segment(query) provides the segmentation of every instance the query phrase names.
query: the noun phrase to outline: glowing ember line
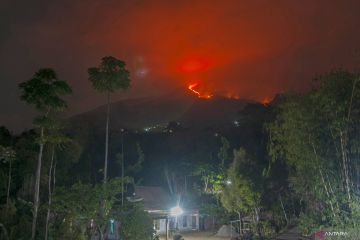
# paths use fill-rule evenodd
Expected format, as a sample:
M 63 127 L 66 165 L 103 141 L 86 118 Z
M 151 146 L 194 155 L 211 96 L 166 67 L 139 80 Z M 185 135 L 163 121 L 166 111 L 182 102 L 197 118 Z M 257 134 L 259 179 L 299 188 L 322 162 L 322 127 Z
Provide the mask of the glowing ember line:
M 189 85 L 188 89 L 190 90 L 197 95 L 200 96 L 200 92 L 199 92 L 194 89 L 198 84 L 193 84 Z
M 198 91 L 194 89 L 194 88 L 199 85 L 196 83 L 194 84 L 190 84 L 188 87 L 188 89 L 194 93 L 196 95 L 198 96 L 196 97 L 208 99 L 212 97 L 212 95 L 210 94 L 202 94 Z

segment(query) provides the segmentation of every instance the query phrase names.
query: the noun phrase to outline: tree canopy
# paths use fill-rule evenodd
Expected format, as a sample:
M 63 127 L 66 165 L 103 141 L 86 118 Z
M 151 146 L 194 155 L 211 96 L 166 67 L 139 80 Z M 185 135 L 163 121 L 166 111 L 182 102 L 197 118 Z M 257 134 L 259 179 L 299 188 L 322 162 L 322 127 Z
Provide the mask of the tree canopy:
M 72 91 L 68 84 L 64 81 L 58 80 L 56 72 L 52 69 L 48 68 L 44 68 L 38 70 L 30 80 L 19 84 L 19 87 L 22 91 L 21 95 L 21 99 L 31 105 L 34 105 L 37 110 L 44 111 L 48 111 L 49 109 L 56 110 L 64 110 L 67 106 L 66 102 L 61 98 L 61 95 L 70 94 Z
M 92 67 L 88 69 L 89 79 L 93 85 L 94 89 L 100 92 L 113 92 L 119 89 L 127 90 L 130 86 L 130 75 L 129 71 L 124 67 L 126 67 L 126 63 L 111 56 L 106 56 L 108 57 L 103 57 L 101 63 L 99 67 Z

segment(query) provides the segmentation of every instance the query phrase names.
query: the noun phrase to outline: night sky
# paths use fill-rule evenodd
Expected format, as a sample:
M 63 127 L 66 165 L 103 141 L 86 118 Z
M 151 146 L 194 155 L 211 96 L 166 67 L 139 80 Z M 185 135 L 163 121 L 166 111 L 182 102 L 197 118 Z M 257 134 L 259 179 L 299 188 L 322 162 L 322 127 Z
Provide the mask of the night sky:
M 262 1 L 256 0 L 217 1 L 213 0 L 196 1 L 104 0 L 44 0 L 40 1 L 0 0 L 0 78 L 1 82 L 0 95 L 0 124 L 17 131 L 24 127 L 29 127 L 33 114 L 28 106 L 20 102 L 17 84 L 28 79 L 41 67 L 52 67 L 57 71 L 60 78 L 68 81 L 73 88 L 74 94 L 69 99 L 69 115 L 92 109 L 104 103 L 105 97 L 93 90 L 87 78 L 87 68 L 98 64 L 103 56 L 110 55 L 126 61 L 131 72 L 132 88 L 126 94 L 118 93 L 116 99 L 160 94 L 183 88 L 186 92 L 189 85 L 196 84 L 197 91 L 207 94 L 218 94 L 261 101 L 283 91 L 302 91 L 307 89 L 313 77 L 337 67 L 353 68 L 359 62 L 360 34 L 360 1 L 356 0 L 341 1 L 291 0 Z

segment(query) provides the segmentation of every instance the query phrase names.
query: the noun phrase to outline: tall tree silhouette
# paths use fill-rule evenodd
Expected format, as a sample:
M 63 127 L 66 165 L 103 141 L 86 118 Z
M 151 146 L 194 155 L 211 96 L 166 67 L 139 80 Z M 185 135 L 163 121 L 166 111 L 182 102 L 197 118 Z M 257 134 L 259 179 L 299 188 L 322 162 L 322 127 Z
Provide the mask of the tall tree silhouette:
M 89 79 L 93 85 L 94 89 L 102 93 L 106 93 L 107 97 L 106 129 L 105 148 L 104 171 L 104 183 L 106 183 L 107 179 L 108 148 L 109 142 L 109 133 L 110 111 L 110 97 L 112 93 L 119 89 L 125 90 L 129 88 L 130 84 L 129 71 L 125 67 L 126 63 L 111 56 L 103 57 L 99 67 L 93 67 L 88 69 Z
M 55 157 L 56 159 L 55 153 L 57 149 L 62 150 L 64 149 L 65 144 L 70 143 L 71 139 L 66 136 L 62 133 L 63 127 L 61 124 L 55 122 L 55 124 L 53 124 L 51 129 L 48 134 L 47 141 L 50 146 L 50 153 L 51 157 L 50 158 L 50 163 L 48 177 L 48 203 L 46 220 L 45 225 L 45 240 L 49 240 L 49 226 L 50 218 L 52 203 L 52 199 L 54 191 L 56 179 L 55 170 L 56 172 L 56 162 Z
M 44 146 L 47 140 L 45 134 L 46 129 L 53 124 L 51 119 L 49 116 L 52 111 L 60 111 L 66 109 L 67 105 L 65 101 L 61 97 L 62 95 L 71 93 L 72 91 L 68 84 L 64 81 L 58 80 L 56 72 L 52 69 L 48 68 L 44 68 L 39 70 L 34 74 L 33 78 L 18 85 L 21 91 L 21 99 L 27 103 L 34 106 L 39 111 L 41 115 L 35 119 L 34 124 L 40 129 L 40 136 L 38 140 L 39 144 L 39 150 L 34 193 L 34 204 L 32 228 L 32 239 L 35 239 L 36 231 L 36 227 L 39 205 L 39 197 L 40 183 L 42 159 Z
M 15 158 L 16 154 L 14 150 L 10 147 L 3 147 L 1 144 L 0 147 L 0 160 L 4 162 L 8 162 L 9 166 L 8 177 L 7 194 L 6 201 L 6 209 L 8 209 L 9 208 L 10 200 L 11 179 L 12 171 L 12 162 Z

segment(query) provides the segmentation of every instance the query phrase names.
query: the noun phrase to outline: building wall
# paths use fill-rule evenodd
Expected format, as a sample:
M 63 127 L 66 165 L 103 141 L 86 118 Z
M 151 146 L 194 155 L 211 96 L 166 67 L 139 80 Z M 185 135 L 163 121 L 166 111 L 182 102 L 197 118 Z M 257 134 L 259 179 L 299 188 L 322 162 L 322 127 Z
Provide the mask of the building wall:
M 180 232 L 184 232 L 188 231 L 199 230 L 199 214 L 182 214 L 182 215 L 178 217 L 174 217 L 169 219 L 169 231 L 172 229 L 176 228 L 176 224 L 177 222 L 177 227 Z M 157 229 L 156 230 L 158 234 L 162 234 L 166 233 L 166 219 L 158 219 L 160 220 L 154 220 L 154 224 L 156 225 L 157 225 Z M 157 221 L 156 224 L 155 223 L 155 221 Z
M 178 218 L 178 227 L 180 231 L 198 230 L 199 230 L 199 215 L 197 214 L 184 214 Z

